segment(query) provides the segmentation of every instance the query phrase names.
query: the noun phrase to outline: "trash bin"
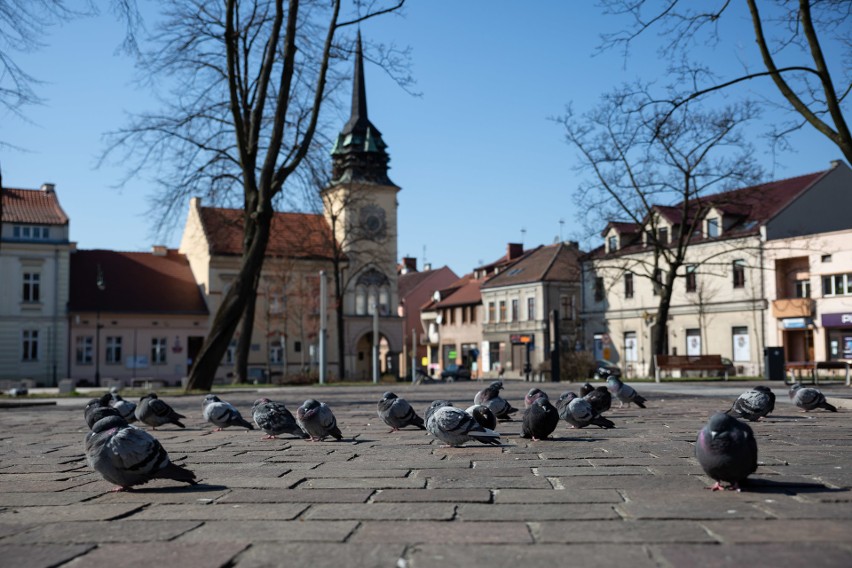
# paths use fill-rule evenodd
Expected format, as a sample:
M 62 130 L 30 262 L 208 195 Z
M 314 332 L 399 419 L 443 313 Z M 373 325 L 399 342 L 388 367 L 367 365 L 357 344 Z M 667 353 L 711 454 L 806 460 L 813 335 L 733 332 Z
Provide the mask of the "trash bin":
M 783 347 L 766 347 L 764 350 L 764 378 L 770 380 L 785 381 L 785 359 Z

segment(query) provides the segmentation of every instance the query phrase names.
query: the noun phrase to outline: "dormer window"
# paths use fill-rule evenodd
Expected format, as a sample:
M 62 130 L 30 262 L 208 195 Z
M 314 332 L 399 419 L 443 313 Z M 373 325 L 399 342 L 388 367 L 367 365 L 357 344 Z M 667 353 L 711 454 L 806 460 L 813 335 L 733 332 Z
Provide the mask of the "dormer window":
M 13 238 L 24 240 L 48 240 L 50 237 L 49 227 L 45 226 L 38 226 L 16 225 L 13 228 Z
M 658 240 L 659 244 L 664 245 L 669 244 L 669 238 L 668 227 L 661 227 L 657 229 Z
M 618 248 L 618 237 L 614 235 L 608 238 L 608 251 L 611 252 L 615 252 Z
M 719 236 L 719 220 L 717 216 L 712 218 L 708 218 L 706 222 L 707 224 L 707 238 L 715 238 Z

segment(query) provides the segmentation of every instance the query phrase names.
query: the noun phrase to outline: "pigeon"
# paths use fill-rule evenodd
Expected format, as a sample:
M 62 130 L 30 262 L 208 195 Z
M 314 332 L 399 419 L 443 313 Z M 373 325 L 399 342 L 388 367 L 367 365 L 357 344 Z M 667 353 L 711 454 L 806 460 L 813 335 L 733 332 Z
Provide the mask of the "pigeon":
M 503 384 L 501 380 L 497 380 L 490 383 L 488 387 L 477 392 L 474 398 L 474 404 L 484 404 L 488 400 L 499 397 L 499 391 L 503 389 Z
M 428 422 L 431 415 L 439 408 L 445 406 L 454 406 L 452 402 L 445 400 L 434 400 L 431 404 L 426 410 L 424 414 L 427 427 L 428 431 Z
M 500 445 L 500 434 L 482 426 L 469 414 L 462 409 L 446 405 L 441 405 L 444 401 L 435 401 L 430 408 L 426 424 L 428 431 L 437 438 L 452 447 L 458 447 L 469 441 L 474 440 L 484 444 Z
M 591 404 L 596 414 L 600 415 L 610 410 L 611 406 L 612 396 L 606 386 L 599 386 L 592 389 L 592 391 L 585 395 L 580 395 Z M 581 389 L 582 393 L 585 389 Z
M 547 394 L 540 389 L 536 388 L 531 388 L 526 395 L 524 400 L 525 408 L 527 408 L 538 398 L 543 396 L 543 397 L 547 398 Z
M 771 389 L 765 386 L 760 385 L 741 394 L 734 402 L 726 414 L 738 418 L 744 418 L 750 421 L 756 421 L 769 414 L 774 410 L 775 396 Z
M 595 387 L 588 382 L 585 383 L 585 384 L 581 386 L 580 391 L 580 397 L 584 398 L 593 391 L 595 390 Z
M 620 409 L 626 402 L 628 405 L 632 402 L 642 408 L 646 408 L 645 405 L 646 399 L 640 395 L 630 386 L 622 382 L 618 377 L 610 376 L 606 381 L 609 392 L 620 401 Z
M 820 408 L 828 410 L 832 412 L 837 412 L 837 408 L 827 402 L 824 395 L 819 389 L 807 387 L 803 387 L 800 383 L 795 383 L 790 387 L 789 396 L 792 400 L 794 404 L 804 412 Z
M 126 400 L 120 396 L 117 392 L 110 391 L 107 395 L 104 395 L 109 397 L 109 406 L 117 410 L 120 415 L 129 423 L 136 421 L 135 411 L 138 404 Z
M 267 434 L 262 439 L 267 440 L 275 439 L 279 435 L 286 433 L 290 434 L 299 438 L 307 438 L 308 436 L 298 425 L 295 418 L 283 403 L 270 401 L 268 398 L 262 398 L 255 401 L 252 407 L 252 415 L 254 422 Z
M 480 404 L 468 407 L 465 411 L 469 414 L 482 426 L 489 429 L 495 429 L 497 425 L 497 419 L 493 412 L 486 406 Z
M 313 399 L 307 399 L 297 410 L 296 417 L 297 423 L 310 437 L 310 441 L 319 441 L 329 436 L 333 437 L 337 440 L 341 440 L 343 436 L 337 425 L 335 416 L 331 410 L 326 404 Z
M 108 416 L 120 416 L 119 412 L 115 409 L 103 404 L 102 398 L 93 398 L 88 401 L 84 410 L 84 418 L 88 427 L 91 430 L 97 421 Z
M 254 430 L 254 426 L 243 418 L 237 409 L 231 404 L 218 398 L 218 396 L 211 394 L 207 394 L 203 402 L 203 415 L 204 419 L 217 427 L 213 431 L 219 431 L 231 426 L 239 426 L 250 430 Z
M 181 428 L 185 428 L 185 425 L 180 422 L 180 419 L 186 417 L 174 411 L 171 406 L 159 399 L 156 393 L 150 393 L 140 398 L 141 399 L 135 411 L 136 418 L 141 422 L 150 426 L 154 429 L 158 426 L 171 423 Z
M 596 412 L 593 406 L 587 399 L 578 397 L 575 393 L 568 391 L 561 395 L 557 402 L 558 416 L 569 424 L 574 428 L 583 428 L 591 424 L 593 424 L 601 428 L 615 428 L 614 423 Z
M 196 485 L 194 473 L 188 469 L 171 463 L 167 453 L 158 440 L 145 431 L 131 426 L 119 415 L 105 417 L 97 421 L 85 439 L 85 454 L 89 465 L 108 481 L 117 485 L 113 491 L 126 491 L 132 486 L 144 484 L 153 479 L 170 479 Z
M 540 397 L 535 399 L 531 405 L 524 410 L 522 421 L 522 437 L 526 438 L 530 438 L 534 441 L 547 439 L 555 430 L 559 421 L 559 414 L 557 410 L 549 401 L 548 397 Z
M 392 392 L 385 392 L 382 399 L 377 403 L 377 414 L 386 424 L 392 428 L 391 433 L 407 426 L 412 425 L 423 430 L 426 429 L 423 419 L 419 416 L 405 399 L 400 398 Z
M 700 431 L 696 440 L 695 455 L 706 474 L 717 482 L 709 488 L 714 491 L 723 490 L 722 481 L 730 482 L 728 489 L 739 491 L 742 482 L 757 469 L 757 444 L 750 426 L 724 413 L 715 413 Z

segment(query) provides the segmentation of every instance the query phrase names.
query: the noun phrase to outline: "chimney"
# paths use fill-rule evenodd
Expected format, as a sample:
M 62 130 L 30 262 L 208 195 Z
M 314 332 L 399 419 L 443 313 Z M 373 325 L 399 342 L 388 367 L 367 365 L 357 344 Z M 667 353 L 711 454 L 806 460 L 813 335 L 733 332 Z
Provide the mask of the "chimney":
M 428 271 L 427 272 L 432 270 L 432 264 L 430 263 L 424 263 L 424 271 Z
M 508 243 L 507 250 L 507 254 L 508 260 L 512 260 L 518 258 L 523 254 L 523 243 Z
M 51 183 L 43 183 L 41 187 L 41 190 L 47 194 L 51 194 L 55 193 L 55 184 Z
M 164 245 L 153 245 L 152 248 L 152 252 L 153 256 L 157 256 L 164 257 L 167 255 L 167 247 Z
M 417 263 L 416 258 L 408 257 L 403 257 L 402 261 L 403 265 L 402 273 L 405 274 L 412 272 L 417 272 Z

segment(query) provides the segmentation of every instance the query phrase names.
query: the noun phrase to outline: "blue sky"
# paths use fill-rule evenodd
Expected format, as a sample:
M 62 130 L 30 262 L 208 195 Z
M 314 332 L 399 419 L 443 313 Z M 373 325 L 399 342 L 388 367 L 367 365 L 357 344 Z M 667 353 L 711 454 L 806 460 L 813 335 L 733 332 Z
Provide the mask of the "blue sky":
M 617 52 L 594 56 L 599 34 L 619 29 L 620 20 L 602 14 L 593 1 L 413 0 L 404 16 L 370 21 L 361 28 L 365 39 L 411 46 L 418 97 L 411 97 L 373 65 L 366 68 L 370 119 L 382 132 L 391 156 L 391 179 L 400 186 L 398 254 L 452 269 L 461 275 L 504 254 L 508 242 L 522 242 L 528 247 L 576 237 L 577 215 L 571 194 L 581 179 L 575 170 L 577 151 L 564 143 L 560 127 L 548 118 L 562 114 L 568 102 L 581 112 L 594 106 L 602 94 L 625 81 L 662 79 L 665 63 L 657 58 L 655 35 L 645 37 L 626 61 Z M 0 150 L 4 186 L 35 189 L 45 182 L 56 183 L 59 199 L 71 219 L 71 237 L 81 249 L 148 250 L 154 243 L 178 247 L 182 227 L 177 227 L 165 243 L 155 243 L 150 233 L 153 222 L 144 215 L 153 185 L 144 175 L 116 189 L 125 172 L 115 165 L 94 168 L 103 146 L 102 134 L 126 124 L 126 112 L 157 109 L 151 94 L 135 86 L 133 61 L 116 52 L 124 30 L 109 15 L 79 20 L 51 29 L 42 50 L 17 57 L 20 64 L 44 82 L 37 90 L 47 103 L 26 110 L 27 122 L 10 115 L 0 116 L 0 138 L 27 151 Z M 774 179 L 828 168 L 830 160 L 843 158 L 838 149 L 807 128 L 792 140 L 799 151 L 785 154 L 774 162 L 765 144 L 756 137 L 759 158 Z M 717 63 L 734 69 L 757 56 L 746 19 L 733 19 L 727 29 L 732 39 L 709 53 Z M 775 96 L 770 83 L 748 85 L 751 93 Z

